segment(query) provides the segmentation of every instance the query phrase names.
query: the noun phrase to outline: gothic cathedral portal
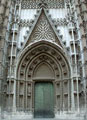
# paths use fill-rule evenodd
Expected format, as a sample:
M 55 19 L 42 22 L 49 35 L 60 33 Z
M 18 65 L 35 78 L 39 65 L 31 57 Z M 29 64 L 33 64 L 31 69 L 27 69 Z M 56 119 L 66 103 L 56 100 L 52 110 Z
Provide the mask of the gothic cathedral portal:
M 47 118 L 62 119 L 66 119 L 70 118 L 70 120 L 75 119 L 77 120 L 81 118 L 82 119 L 87 118 L 87 0 L 0 0 L 0 120 L 4 119 L 26 120 L 31 120 L 34 118 Z
M 34 117 L 38 118 L 42 117 L 47 118 L 51 118 L 55 117 L 55 112 L 58 111 L 64 111 L 62 110 L 68 111 L 70 108 L 71 104 L 70 99 L 71 95 L 70 91 L 71 91 L 70 69 L 69 63 L 65 53 L 64 50 L 63 46 L 56 33 L 55 30 L 51 24 L 51 22 L 47 16 L 47 14 L 45 10 L 43 8 L 40 12 L 40 13 L 37 20 L 32 32 L 31 33 L 24 46 L 23 49 L 20 54 L 18 63 L 17 64 L 17 71 L 16 78 L 17 76 L 16 87 L 16 105 L 18 110 L 21 109 L 26 110 L 26 109 L 32 112 L 34 116 Z

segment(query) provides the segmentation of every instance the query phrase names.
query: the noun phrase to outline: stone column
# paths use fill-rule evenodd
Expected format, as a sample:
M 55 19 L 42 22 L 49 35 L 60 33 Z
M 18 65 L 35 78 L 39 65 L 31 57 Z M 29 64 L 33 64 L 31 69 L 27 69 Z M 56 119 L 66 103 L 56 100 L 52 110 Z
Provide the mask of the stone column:
M 79 79 L 77 78 L 76 77 L 77 87 L 77 103 L 78 113 L 79 111 L 79 82 L 78 84 Z
M 75 106 L 74 97 L 74 88 L 73 77 L 71 80 L 71 89 L 72 87 L 71 92 L 71 99 L 72 97 L 71 101 L 72 99 L 71 104 L 71 110 L 74 111 L 75 110 Z

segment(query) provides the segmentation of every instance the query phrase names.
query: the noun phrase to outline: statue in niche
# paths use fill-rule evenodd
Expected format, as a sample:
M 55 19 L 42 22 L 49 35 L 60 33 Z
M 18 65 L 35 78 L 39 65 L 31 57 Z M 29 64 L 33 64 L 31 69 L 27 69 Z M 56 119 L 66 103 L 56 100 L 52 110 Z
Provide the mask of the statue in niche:
M 31 86 L 32 85 L 28 84 L 27 91 L 28 94 L 30 94 L 31 90 Z

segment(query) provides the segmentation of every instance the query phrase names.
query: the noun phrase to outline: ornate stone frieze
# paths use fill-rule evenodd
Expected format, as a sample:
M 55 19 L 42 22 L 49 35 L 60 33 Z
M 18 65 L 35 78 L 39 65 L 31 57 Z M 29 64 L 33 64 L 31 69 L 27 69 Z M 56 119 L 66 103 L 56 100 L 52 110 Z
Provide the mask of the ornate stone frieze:
M 21 5 L 22 9 L 36 9 L 41 8 L 41 5 L 43 8 L 43 4 L 46 8 L 50 9 L 51 7 L 51 9 L 55 8 L 59 9 L 60 8 L 64 8 L 64 0 L 44 0 L 44 2 L 41 0 L 22 0 Z
M 63 18 L 59 19 L 54 19 L 52 20 L 54 24 L 55 25 L 60 26 L 64 26 L 68 24 L 66 18 L 62 19 Z M 21 18 L 20 25 L 21 27 L 25 27 L 32 26 L 32 22 L 28 20 L 22 20 Z
M 64 26 L 68 24 L 67 20 L 65 19 L 67 18 L 61 19 L 63 18 L 58 19 L 60 18 L 56 19 L 56 21 L 54 18 L 53 23 L 58 26 Z
M 20 23 L 21 28 L 22 27 L 26 27 L 32 25 L 30 21 L 28 20 L 21 20 Z

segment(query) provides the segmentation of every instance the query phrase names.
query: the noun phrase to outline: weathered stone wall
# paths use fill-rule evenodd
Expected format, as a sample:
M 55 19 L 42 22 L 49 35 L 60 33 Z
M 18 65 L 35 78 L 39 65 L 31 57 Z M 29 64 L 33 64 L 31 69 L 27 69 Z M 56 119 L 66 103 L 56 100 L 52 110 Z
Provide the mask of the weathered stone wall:
M 7 27 L 8 23 L 9 11 L 11 3 L 11 0 L 7 1 L 8 0 L 1 0 L 0 3 L 0 106 L 3 105 L 1 106 L 5 105 L 4 100 L 5 102 L 5 94 L 6 96 L 4 86 L 6 88 L 5 84 L 6 82 L 6 62 L 7 48 L 7 43 L 6 39 Z

